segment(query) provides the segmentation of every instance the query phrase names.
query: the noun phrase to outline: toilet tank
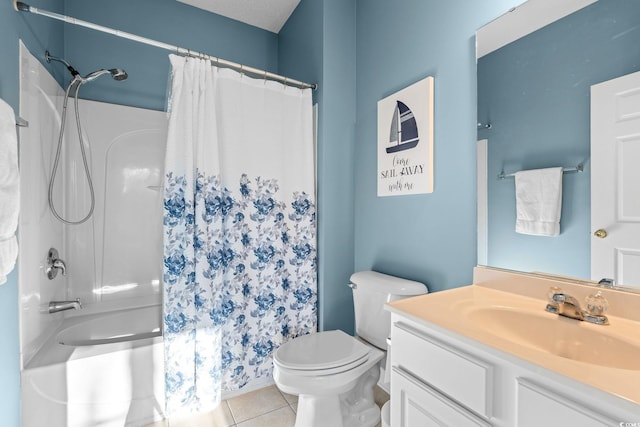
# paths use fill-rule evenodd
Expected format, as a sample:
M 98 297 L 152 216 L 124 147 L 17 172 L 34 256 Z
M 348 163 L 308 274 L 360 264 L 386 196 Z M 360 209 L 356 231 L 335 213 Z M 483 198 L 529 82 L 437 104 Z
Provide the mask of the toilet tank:
M 350 279 L 353 295 L 355 316 L 356 334 L 363 339 L 381 349 L 386 350 L 386 339 L 390 336 L 391 322 L 390 312 L 384 310 L 384 303 L 428 293 L 427 287 L 422 283 L 392 276 L 372 271 L 355 272 Z

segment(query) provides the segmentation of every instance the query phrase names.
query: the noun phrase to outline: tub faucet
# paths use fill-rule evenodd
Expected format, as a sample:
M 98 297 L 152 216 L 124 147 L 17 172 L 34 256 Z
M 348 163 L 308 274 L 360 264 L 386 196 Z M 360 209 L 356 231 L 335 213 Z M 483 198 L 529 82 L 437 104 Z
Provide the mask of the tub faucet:
M 81 309 L 82 307 L 81 302 L 79 298 L 75 299 L 77 300 L 71 301 L 52 301 L 49 303 L 48 310 L 50 314 L 56 313 L 62 311 L 73 309 Z
M 586 298 L 587 310 L 582 309 L 577 299 L 570 295 L 562 292 L 560 288 L 552 287 L 549 291 L 549 302 L 546 307 L 546 311 L 566 317 L 582 321 L 587 321 L 591 323 L 603 325 L 609 324 L 608 319 L 604 314 L 608 307 L 608 303 L 599 291 L 594 295 L 590 295 Z

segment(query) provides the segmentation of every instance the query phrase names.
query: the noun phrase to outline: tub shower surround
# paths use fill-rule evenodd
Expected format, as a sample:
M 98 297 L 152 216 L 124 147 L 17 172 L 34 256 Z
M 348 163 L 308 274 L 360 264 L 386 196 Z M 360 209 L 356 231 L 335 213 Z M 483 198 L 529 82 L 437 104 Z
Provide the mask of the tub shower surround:
M 316 330 L 316 235 L 311 95 L 310 90 L 287 88 L 277 83 L 251 79 L 229 69 L 217 69 L 207 61 L 171 56 L 173 81 L 164 182 L 164 325 L 166 401 L 168 415 L 206 411 L 215 407 L 220 400 L 222 391 L 233 391 L 261 380 L 272 381 L 272 352 L 281 344 L 293 338 Z
M 22 422 L 23 426 L 80 427 L 98 425 L 107 427 L 138 426 L 162 419 L 164 415 L 164 371 L 161 326 L 160 284 L 162 249 L 162 165 L 167 129 L 166 113 L 80 99 L 80 110 L 85 142 L 96 191 L 96 206 L 93 217 L 81 226 L 66 226 L 53 218 L 47 205 L 47 188 L 60 122 L 63 91 L 39 61 L 21 44 L 20 115 L 29 120 L 29 127 L 20 129 L 23 190 L 20 230 L 21 246 L 19 274 L 21 353 Z M 87 211 L 89 199 L 78 154 L 77 134 L 73 121 L 67 129 L 54 197 L 65 214 L 73 217 Z M 44 275 L 47 251 L 53 246 L 67 265 L 67 275 L 50 280 Z M 82 309 L 49 314 L 47 308 L 50 301 L 82 299 Z

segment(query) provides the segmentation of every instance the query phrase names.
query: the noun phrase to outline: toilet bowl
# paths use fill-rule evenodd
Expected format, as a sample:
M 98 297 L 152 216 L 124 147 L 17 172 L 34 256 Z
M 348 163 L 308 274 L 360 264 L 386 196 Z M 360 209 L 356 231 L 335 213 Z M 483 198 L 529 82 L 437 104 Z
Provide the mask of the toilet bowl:
M 372 427 L 380 423 L 380 411 L 374 400 L 374 388 L 379 379 L 388 338 L 390 334 L 391 320 L 389 312 L 384 310 L 384 303 L 426 293 L 427 289 L 424 284 L 371 271 L 353 273 L 350 284 L 353 294 L 357 339 L 339 330 L 327 331 L 297 337 L 279 347 L 274 354 L 274 380 L 278 388 L 284 392 L 298 396 L 295 427 Z
M 390 407 L 391 402 L 387 401 L 383 406 L 381 409 L 381 427 L 390 427 Z
M 335 330 L 299 337 L 281 346 L 274 355 L 274 379 L 277 385 L 283 392 L 299 396 L 295 427 L 318 427 L 322 426 L 343 427 L 372 427 L 378 424 L 380 420 L 379 410 L 374 400 L 373 389 L 378 380 L 380 372 L 379 368 L 384 352 L 341 331 Z

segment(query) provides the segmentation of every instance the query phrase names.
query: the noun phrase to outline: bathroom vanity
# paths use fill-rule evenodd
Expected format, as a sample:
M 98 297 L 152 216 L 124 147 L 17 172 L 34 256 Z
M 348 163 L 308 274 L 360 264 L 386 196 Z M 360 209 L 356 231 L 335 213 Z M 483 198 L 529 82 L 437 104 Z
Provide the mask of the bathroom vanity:
M 391 426 L 395 427 L 452 426 L 458 427 L 473 426 L 535 427 L 540 426 L 611 426 L 640 425 L 640 314 L 632 308 L 640 306 L 640 295 L 560 280 L 481 267 L 474 270 L 474 285 L 390 303 L 387 308 L 392 314 Z M 600 290 L 610 304 L 608 315 L 610 325 L 599 325 L 564 317 L 545 311 L 548 289 L 555 286 L 581 301 Z

